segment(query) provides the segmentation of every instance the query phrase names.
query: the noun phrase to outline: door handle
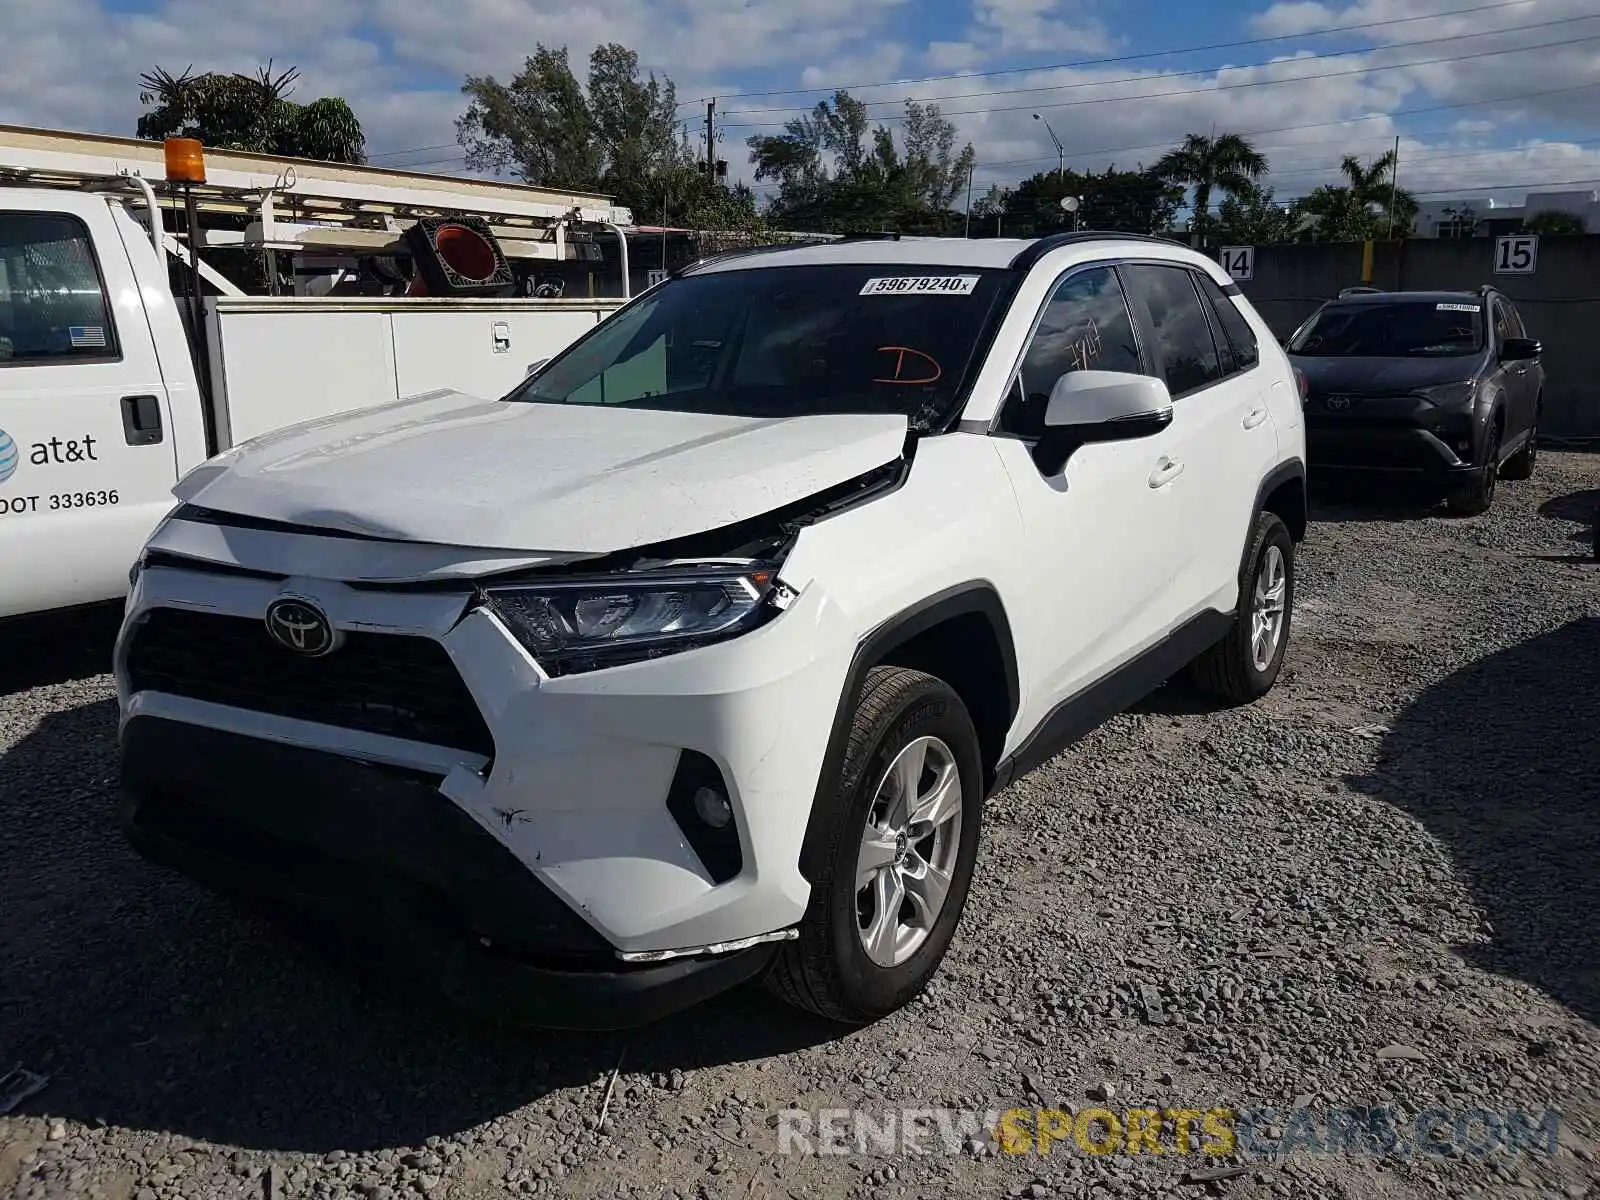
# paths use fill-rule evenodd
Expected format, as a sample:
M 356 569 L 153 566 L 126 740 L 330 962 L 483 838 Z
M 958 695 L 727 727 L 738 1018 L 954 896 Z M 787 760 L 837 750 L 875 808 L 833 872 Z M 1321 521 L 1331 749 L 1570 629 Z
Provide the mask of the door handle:
M 1266 407 L 1256 407 L 1248 411 L 1243 419 L 1243 427 L 1248 430 L 1258 426 L 1267 419 L 1268 413 Z
M 121 398 L 122 419 L 126 443 L 131 446 L 145 446 L 162 443 L 164 436 L 160 399 L 154 395 L 134 395 Z
M 1183 473 L 1184 467 L 1182 463 L 1164 456 L 1159 461 L 1156 468 L 1148 478 L 1148 484 L 1153 489 L 1157 489 L 1166 485 Z

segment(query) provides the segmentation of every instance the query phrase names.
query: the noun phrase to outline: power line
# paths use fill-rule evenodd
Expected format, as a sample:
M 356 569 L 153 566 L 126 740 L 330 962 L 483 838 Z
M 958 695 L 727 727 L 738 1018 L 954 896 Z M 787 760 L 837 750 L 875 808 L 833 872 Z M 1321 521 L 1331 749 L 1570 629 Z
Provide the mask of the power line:
M 1083 60 L 977 72 L 955 72 L 898 80 L 882 80 L 849 84 L 740 93 L 740 98 L 758 98 L 770 96 L 816 94 L 949 80 L 970 79 L 1107 65 L 1194 53 L 1200 53 L 1338 34 L 1411 22 L 1466 15 L 1487 11 L 1523 6 L 1529 0 L 1500 0 L 1500 2 L 1453 10 L 1327 28 L 1302 34 L 1277 35 Z M 682 102 L 679 107 L 703 103 L 702 99 Z
M 1210 67 L 1110 79 L 1084 80 L 1052 85 L 1038 85 L 922 97 L 914 97 L 920 104 L 1037 92 L 1050 92 L 1182 78 L 1216 74 L 1223 70 L 1244 70 L 1275 66 L 1284 63 L 1300 63 L 1348 58 L 1352 53 L 1368 53 L 1372 51 L 1337 51 L 1215 68 Z M 1600 18 L 1600 12 L 1497 29 L 1392 43 L 1380 49 L 1391 50 L 1530 31 Z M 727 110 L 731 116 L 771 112 L 796 112 L 793 106 Z M 869 106 L 902 103 L 900 98 L 863 102 Z
M 1570 46 L 1600 40 L 1600 34 L 1554 42 L 1491 50 L 1398 63 L 1300 75 L 1281 79 L 1243 81 L 1238 83 L 1111 97 L 1098 97 L 1080 100 L 1012 106 L 998 106 L 972 110 L 957 110 L 941 114 L 948 117 L 1043 109 L 1047 110 L 1130 101 L 1143 101 L 1191 95 L 1209 94 L 1240 89 L 1302 83 L 1321 79 L 1373 74 L 1384 71 L 1409 69 L 1418 66 L 1460 62 L 1507 54 Z M 788 122 L 768 121 L 743 123 L 727 122 L 722 128 L 756 128 L 782 126 Z M 905 119 L 900 115 L 874 118 L 881 122 Z M 1161 77 L 1145 77 L 1137 82 L 1148 82 Z M 1600 15 L 1593 14 L 1576 20 L 1593 19 Z M 1133 82 L 1127 81 L 1110 81 L 1095 86 L 1109 86 L 1111 82 Z
M 1541 143 L 1535 146 L 1522 146 L 1487 148 L 1469 151 L 1434 153 L 1425 153 L 1413 156 L 1402 155 L 1402 163 L 1408 170 L 1427 172 L 1433 163 L 1483 157 L 1525 154 L 1547 148 L 1578 147 L 1600 144 L 1600 137 L 1580 140 Z M 1297 177 L 1313 177 L 1337 172 L 1337 163 L 1330 168 L 1312 165 L 1309 160 L 1305 164 L 1289 163 L 1287 172 L 1273 168 L 1265 179 L 1270 184 Z

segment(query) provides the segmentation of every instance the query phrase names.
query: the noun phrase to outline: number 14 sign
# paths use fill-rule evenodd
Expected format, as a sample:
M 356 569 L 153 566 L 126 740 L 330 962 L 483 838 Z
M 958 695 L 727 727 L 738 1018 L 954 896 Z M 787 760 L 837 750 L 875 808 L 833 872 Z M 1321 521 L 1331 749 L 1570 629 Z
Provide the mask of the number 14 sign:
M 1514 274 L 1535 273 L 1537 258 L 1538 236 L 1524 235 L 1499 236 L 1496 240 L 1493 272 L 1497 274 Z
M 1237 282 L 1250 282 L 1253 278 L 1254 246 L 1231 246 L 1221 248 L 1219 252 L 1220 263 L 1225 271 Z

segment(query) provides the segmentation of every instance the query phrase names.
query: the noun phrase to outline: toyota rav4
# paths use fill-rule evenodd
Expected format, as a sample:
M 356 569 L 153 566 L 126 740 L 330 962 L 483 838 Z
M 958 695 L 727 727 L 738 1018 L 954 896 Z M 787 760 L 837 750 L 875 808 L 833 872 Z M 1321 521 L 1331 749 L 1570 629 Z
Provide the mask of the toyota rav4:
M 1124 235 L 1071 234 L 1040 240 L 857 239 L 708 258 L 640 295 L 496 401 L 438 392 L 274 433 L 227 452 L 192 472 L 139 560 L 116 655 L 126 833 L 144 856 L 402 964 L 448 994 L 539 1025 L 614 1028 L 655 1018 L 759 975 L 788 1000 L 845 1023 L 875 1020 L 919 994 L 947 951 L 972 879 L 986 797 L 1181 670 L 1228 702 L 1251 702 L 1275 683 L 1289 636 L 1296 546 L 1306 527 L 1303 404 L 1294 369 L 1262 320 L 1212 261 L 1173 242 Z

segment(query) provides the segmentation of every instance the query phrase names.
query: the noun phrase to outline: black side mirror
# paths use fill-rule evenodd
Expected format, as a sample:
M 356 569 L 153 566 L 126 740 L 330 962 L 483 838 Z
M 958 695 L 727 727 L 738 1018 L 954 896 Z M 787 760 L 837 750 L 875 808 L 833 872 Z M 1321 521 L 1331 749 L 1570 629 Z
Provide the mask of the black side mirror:
M 1500 357 L 1502 361 L 1525 361 L 1539 359 L 1542 355 L 1542 343 L 1535 339 L 1523 337 L 1509 337 L 1503 340 Z

